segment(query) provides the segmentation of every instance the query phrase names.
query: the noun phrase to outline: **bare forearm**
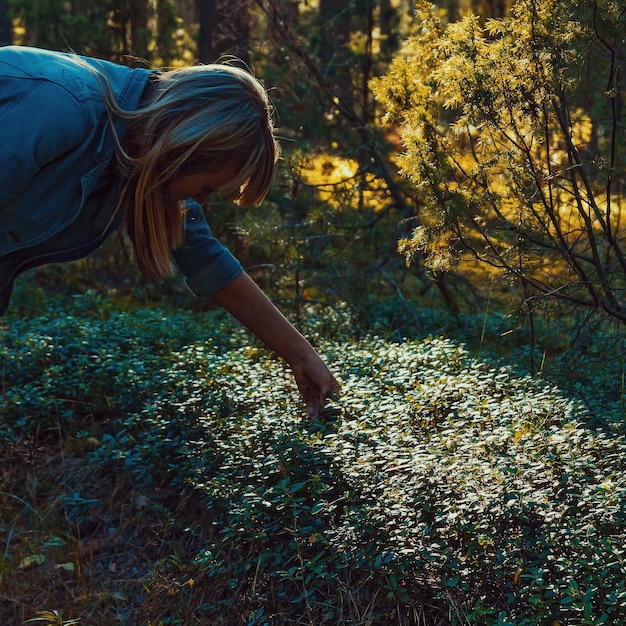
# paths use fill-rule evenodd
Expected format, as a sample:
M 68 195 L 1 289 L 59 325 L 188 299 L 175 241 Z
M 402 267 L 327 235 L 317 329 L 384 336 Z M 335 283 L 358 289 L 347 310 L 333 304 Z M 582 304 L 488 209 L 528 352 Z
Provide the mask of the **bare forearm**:
M 226 310 L 279 356 L 289 363 L 300 358 L 309 351 L 313 349 L 308 342 L 288 321 L 265 294 L 247 274 L 243 273 L 226 287 L 212 296 L 215 302 Z
M 339 394 L 340 386 L 326 365 L 311 345 L 291 324 L 280 312 L 251 278 L 244 273 L 224 288 L 213 295 L 214 301 L 226 310 L 278 355 L 286 361 L 290 366 L 298 387 L 304 398 L 310 415 L 317 415 L 328 396 Z

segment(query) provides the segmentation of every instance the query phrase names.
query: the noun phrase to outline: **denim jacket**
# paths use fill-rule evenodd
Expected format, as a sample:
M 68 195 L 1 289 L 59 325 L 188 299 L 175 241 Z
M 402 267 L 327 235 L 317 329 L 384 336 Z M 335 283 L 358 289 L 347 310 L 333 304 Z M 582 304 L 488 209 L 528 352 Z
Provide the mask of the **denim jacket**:
M 43 262 L 64 261 L 86 255 L 98 247 L 109 233 L 92 231 L 99 224 L 108 224 L 116 199 L 114 194 L 103 194 L 101 202 L 95 203 L 92 195 L 115 149 L 115 140 L 97 76 L 83 64 L 89 64 L 107 78 L 119 107 L 128 110 L 136 110 L 151 72 L 144 69 L 132 69 L 109 62 L 82 57 L 79 63 L 74 55 L 18 46 L 0 47 L 0 315 L 6 310 L 15 277 L 24 270 Z M 184 246 L 173 252 L 173 260 L 183 274 L 190 289 L 197 295 L 208 295 L 224 287 L 241 273 L 241 265 L 212 234 L 197 203 L 189 199 L 187 206 Z M 113 124 L 119 138 L 123 137 L 129 122 L 114 116 Z M 38 263 L 41 245 L 49 255 Z

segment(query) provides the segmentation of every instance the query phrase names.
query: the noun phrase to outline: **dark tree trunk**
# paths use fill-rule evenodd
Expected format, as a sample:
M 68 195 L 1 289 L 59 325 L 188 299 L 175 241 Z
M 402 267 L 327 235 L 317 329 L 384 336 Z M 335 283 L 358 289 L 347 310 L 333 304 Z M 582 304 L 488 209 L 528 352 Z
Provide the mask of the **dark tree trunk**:
M 354 97 L 353 70 L 350 59 L 345 53 L 351 38 L 352 16 L 355 8 L 349 0 L 319 0 L 319 15 L 323 23 L 323 31 L 326 40 L 320 48 L 320 59 L 324 67 L 323 73 L 330 78 L 334 85 L 339 97 L 347 107 L 352 108 L 354 104 Z
M 197 0 L 198 10 L 199 31 L 198 48 L 198 58 L 201 63 L 208 63 L 214 60 L 212 37 L 212 24 L 214 23 L 215 7 L 216 0 Z
M 199 25 L 198 56 L 200 62 L 205 63 L 215 62 L 221 56 L 227 54 L 236 56 L 245 62 L 249 62 L 249 0 L 197 0 Z
M 380 14 L 380 29 L 381 35 L 385 37 L 389 37 L 392 33 L 392 27 L 391 27 L 394 10 L 391 5 L 391 0 L 379 0 Z
M 12 23 L 10 15 L 8 0 L 0 0 L 0 46 L 9 45 L 12 43 Z
M 129 3 L 129 9 L 131 36 L 131 42 L 133 54 L 141 58 L 147 59 L 149 55 L 148 48 L 148 44 L 150 36 L 148 29 L 148 17 L 147 4 L 146 0 L 131 0 Z

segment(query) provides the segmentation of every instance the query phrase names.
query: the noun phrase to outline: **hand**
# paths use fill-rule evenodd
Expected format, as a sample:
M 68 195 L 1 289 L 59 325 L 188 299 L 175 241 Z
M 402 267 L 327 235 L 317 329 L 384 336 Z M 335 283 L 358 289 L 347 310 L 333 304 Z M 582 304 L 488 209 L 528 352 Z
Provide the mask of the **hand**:
M 244 273 L 213 295 L 215 302 L 229 312 L 279 356 L 289 364 L 300 392 L 303 396 L 309 416 L 316 419 L 327 398 L 340 395 L 340 386 L 323 361 L 308 341 L 292 326 L 248 275 Z
M 304 400 L 309 417 L 316 420 L 319 416 L 320 410 L 324 407 L 327 398 L 338 399 L 340 394 L 340 386 L 322 359 L 311 348 L 311 352 L 306 359 L 289 364 L 298 388 Z

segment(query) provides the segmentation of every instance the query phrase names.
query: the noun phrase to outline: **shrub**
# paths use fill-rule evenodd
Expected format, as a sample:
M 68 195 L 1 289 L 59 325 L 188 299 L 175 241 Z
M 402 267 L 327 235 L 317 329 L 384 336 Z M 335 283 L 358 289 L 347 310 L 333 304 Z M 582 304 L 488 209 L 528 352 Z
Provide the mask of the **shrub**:
M 621 76 L 610 70 L 623 44 L 623 6 L 610 2 L 571 2 L 567 0 L 513 2 L 508 16 L 485 20 L 471 14 L 447 23 L 438 8 L 425 0 L 417 3 L 414 34 L 406 40 L 384 76 L 371 80 L 372 90 L 385 109 L 384 122 L 399 130 L 405 150 L 398 162 L 424 205 L 412 234 L 399 243 L 408 260 L 420 252 L 434 271 L 448 270 L 469 257 L 486 265 L 503 284 L 519 286 L 522 306 L 530 314 L 539 308 L 548 311 L 558 304 L 583 313 L 603 313 L 624 323 L 626 314 L 621 297 L 624 270 L 623 233 L 620 226 L 623 203 L 623 169 L 617 165 L 624 157 L 625 144 L 616 100 L 624 87 Z
M 337 340 L 321 346 L 343 384 L 343 399 L 329 406 L 318 423 L 306 420 L 290 377 L 281 363 L 261 347 L 246 347 L 245 337 L 219 314 L 197 315 L 144 311 L 60 317 L 57 311 L 33 320 L 11 320 L 2 349 L 5 377 L 0 430 L 13 438 L 47 423 L 69 429 L 101 427 L 103 445 L 88 453 L 89 462 L 122 472 L 139 488 L 167 483 L 201 496 L 208 514 L 190 524 L 189 531 L 204 541 L 194 563 L 203 573 L 193 593 L 205 586 L 203 615 L 247 620 L 249 624 L 296 623 L 305 616 L 314 623 L 378 623 L 393 613 L 398 623 L 414 623 L 427 605 L 453 623 L 531 626 L 542 623 L 592 624 L 617 623 L 626 610 L 624 441 L 610 429 L 591 429 L 586 409 L 542 381 L 473 358 L 461 343 L 439 338 L 393 342 L 374 337 Z

